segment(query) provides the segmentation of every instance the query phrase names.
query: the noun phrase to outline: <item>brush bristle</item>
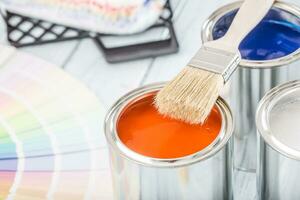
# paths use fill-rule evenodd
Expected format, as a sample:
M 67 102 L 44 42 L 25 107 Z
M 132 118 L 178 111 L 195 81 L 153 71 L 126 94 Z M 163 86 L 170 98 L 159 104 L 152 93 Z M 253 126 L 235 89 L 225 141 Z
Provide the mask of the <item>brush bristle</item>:
M 224 84 L 224 80 L 222 76 L 218 74 L 195 68 L 187 66 L 171 81 L 160 91 L 158 93 L 155 100 L 155 104 L 159 112 L 164 115 L 168 116 L 172 118 L 181 120 L 191 124 L 196 124 L 203 123 L 207 117 L 210 113 L 219 95 L 219 93 Z

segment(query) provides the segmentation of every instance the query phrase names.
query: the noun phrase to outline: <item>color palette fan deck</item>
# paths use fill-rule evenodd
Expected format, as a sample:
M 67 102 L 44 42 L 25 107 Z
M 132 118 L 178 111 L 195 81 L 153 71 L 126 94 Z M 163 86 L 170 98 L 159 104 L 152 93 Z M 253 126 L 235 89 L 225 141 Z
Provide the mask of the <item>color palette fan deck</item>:
M 44 61 L 6 46 L 0 46 L 0 147 L 0 199 L 95 199 L 110 198 L 111 191 L 110 179 L 108 171 L 108 160 L 106 147 L 102 129 L 102 123 L 104 115 L 104 110 L 95 96 L 81 84 L 56 67 Z

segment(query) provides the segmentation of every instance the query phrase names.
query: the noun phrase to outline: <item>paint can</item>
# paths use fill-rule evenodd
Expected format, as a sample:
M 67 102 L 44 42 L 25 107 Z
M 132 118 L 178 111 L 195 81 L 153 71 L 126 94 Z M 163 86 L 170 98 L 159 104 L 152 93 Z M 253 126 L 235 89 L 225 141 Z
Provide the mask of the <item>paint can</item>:
M 255 172 L 256 166 L 257 143 L 255 121 L 255 112 L 259 101 L 267 91 L 276 86 L 287 81 L 297 79 L 300 75 L 299 63 L 300 49 L 300 11 L 299 7 L 288 3 L 280 2 L 275 2 L 272 8 L 259 25 L 244 39 L 239 48 L 243 59 L 242 60 L 239 67 L 234 74 L 229 83 L 229 103 L 232 109 L 235 122 L 234 135 L 234 152 L 233 156 L 235 169 L 250 172 Z M 242 2 L 235 2 L 220 8 L 213 13 L 204 24 L 202 32 L 202 41 L 208 41 L 222 37 L 225 33 L 230 25 L 241 3 Z
M 144 199 L 158 200 L 162 199 L 167 200 L 197 199 L 226 200 L 233 198 L 232 183 L 231 137 L 233 130 L 233 120 L 231 112 L 228 106 L 223 99 L 219 98 L 215 106 L 219 110 L 221 122 L 219 131 L 213 142 L 203 149 L 192 154 L 176 158 L 156 158 L 143 155 L 132 150 L 125 145 L 120 138 L 117 127 L 119 122 L 120 117 L 127 109 L 136 105 L 135 102 L 140 102 L 159 91 L 164 86 L 164 82 L 145 86 L 132 91 L 119 99 L 108 112 L 105 122 L 105 133 L 108 144 L 111 163 L 111 169 L 115 199 L 129 200 Z
M 300 111 L 300 80 L 296 81 L 292 81 L 276 87 L 266 94 L 266 95 L 261 101 L 258 108 L 256 116 L 256 121 L 258 136 L 259 147 L 258 154 L 257 179 L 258 197 L 262 200 L 289 200 L 300 199 L 300 192 L 298 183 L 300 178 Z

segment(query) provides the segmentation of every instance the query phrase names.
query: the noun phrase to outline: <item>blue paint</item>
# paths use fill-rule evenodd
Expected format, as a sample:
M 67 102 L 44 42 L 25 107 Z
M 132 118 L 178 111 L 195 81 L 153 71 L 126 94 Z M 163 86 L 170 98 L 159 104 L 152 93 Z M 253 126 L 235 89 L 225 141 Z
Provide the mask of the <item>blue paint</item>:
M 288 12 L 281 9 L 276 8 L 272 8 L 269 12 L 260 23 L 256 26 L 254 30 L 248 34 L 246 38 L 241 43 L 239 48 L 243 59 L 252 60 L 269 60 L 279 58 L 288 55 L 293 52 L 300 48 L 300 18 Z M 221 37 L 225 34 L 233 19 L 237 11 L 237 10 L 228 13 L 219 19 L 216 24 L 213 28 L 213 39 L 217 39 Z

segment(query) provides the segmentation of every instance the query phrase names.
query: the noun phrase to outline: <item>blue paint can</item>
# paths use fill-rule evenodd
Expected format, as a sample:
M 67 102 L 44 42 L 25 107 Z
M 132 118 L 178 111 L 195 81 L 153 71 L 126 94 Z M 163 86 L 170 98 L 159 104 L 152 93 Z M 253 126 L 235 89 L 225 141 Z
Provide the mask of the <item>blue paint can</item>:
M 233 110 L 233 115 L 235 120 L 234 145 L 234 165 L 237 170 L 252 172 L 256 172 L 257 148 L 257 141 L 255 121 L 255 113 L 259 102 L 266 92 L 272 88 L 284 82 L 300 78 L 300 8 L 292 4 L 281 2 L 276 2 L 270 11 L 251 33 L 250 32 L 240 45 L 239 49 L 243 58 L 237 70 L 229 83 L 229 101 Z M 202 42 L 218 39 L 225 34 L 242 2 L 236 2 L 220 8 L 213 13 L 204 24 L 202 32 Z

